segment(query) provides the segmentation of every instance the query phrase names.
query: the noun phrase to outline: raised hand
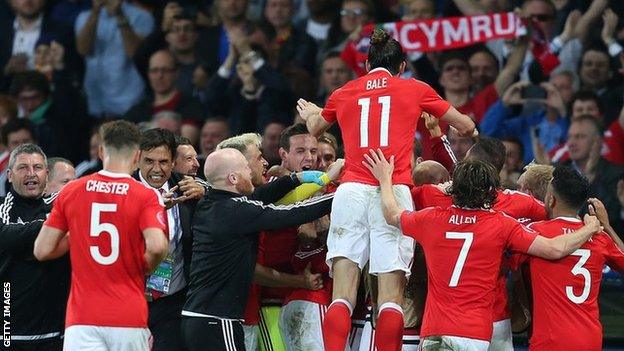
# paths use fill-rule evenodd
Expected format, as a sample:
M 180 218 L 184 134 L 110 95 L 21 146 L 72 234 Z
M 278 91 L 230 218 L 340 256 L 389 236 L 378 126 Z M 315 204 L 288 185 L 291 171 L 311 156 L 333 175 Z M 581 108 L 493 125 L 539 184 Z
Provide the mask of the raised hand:
M 296 107 L 299 114 L 304 121 L 307 121 L 308 118 L 316 114 L 320 114 L 322 110 L 322 108 L 311 102 L 309 102 L 304 99 L 300 98 L 297 102 L 297 107 Z
M 327 175 L 331 181 L 335 181 L 339 180 L 341 172 L 343 168 L 345 163 L 344 159 L 338 159 L 328 167 L 327 171 Z
M 615 40 L 614 35 L 618 22 L 618 16 L 609 8 L 604 11 L 603 18 L 603 26 L 601 32 L 601 38 L 606 45 L 612 44 Z
M 179 182 L 177 186 L 183 195 L 179 202 L 185 201 L 189 199 L 199 199 L 203 197 L 205 193 L 205 188 L 196 181 L 193 177 L 189 176 L 184 176 L 184 178 Z

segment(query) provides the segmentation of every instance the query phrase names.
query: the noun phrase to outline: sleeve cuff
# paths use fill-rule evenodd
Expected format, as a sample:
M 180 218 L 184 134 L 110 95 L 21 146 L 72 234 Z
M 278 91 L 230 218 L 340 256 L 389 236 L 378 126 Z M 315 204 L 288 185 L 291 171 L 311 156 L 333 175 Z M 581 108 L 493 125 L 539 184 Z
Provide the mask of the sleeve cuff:
M 254 70 L 254 72 L 259 70 L 265 63 L 265 61 L 263 58 L 259 58 L 255 60 L 254 60 L 252 64 L 252 66 Z
M 218 76 L 224 79 L 229 79 L 231 76 L 232 72 L 224 66 L 220 66 L 217 72 Z
M 608 46 L 608 50 L 611 57 L 615 57 L 619 55 L 623 50 L 623 47 L 617 42 L 613 42 Z

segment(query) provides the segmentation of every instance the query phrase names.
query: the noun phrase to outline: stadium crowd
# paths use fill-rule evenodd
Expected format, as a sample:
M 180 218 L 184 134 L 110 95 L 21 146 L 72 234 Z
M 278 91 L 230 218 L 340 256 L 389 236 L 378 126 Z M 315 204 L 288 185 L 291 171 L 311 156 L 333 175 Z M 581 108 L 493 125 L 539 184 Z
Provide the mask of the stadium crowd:
M 482 344 L 454 344 L 443 337 L 423 343 L 420 333 L 432 331 L 431 316 L 449 312 L 425 298 L 469 299 L 438 288 L 426 266 L 451 266 L 456 262 L 437 262 L 435 250 L 419 228 L 430 226 L 443 215 L 428 209 L 408 218 L 392 208 L 421 210 L 438 205 L 464 225 L 470 217 L 451 208 L 489 208 L 505 213 L 485 220 L 521 238 L 488 250 L 504 258 L 484 311 L 492 312 L 490 336 L 450 334 L 489 342 L 489 350 L 513 350 L 512 332 L 533 335 L 532 350 L 600 350 L 603 342 L 596 301 L 604 264 L 622 272 L 624 259 L 624 187 L 624 2 L 611 0 L 181 0 L 0 0 L 0 221 L 0 274 L 4 289 L 5 327 L 0 350 L 62 350 L 65 328 L 79 320 L 74 304 L 77 286 L 91 290 L 96 282 L 80 286 L 72 280 L 89 270 L 75 271 L 74 257 L 57 252 L 64 242 L 48 252 L 39 232 L 63 226 L 57 203 L 68 203 L 62 188 L 76 179 L 113 174 L 103 156 L 138 150 L 131 177 L 155 191 L 164 208 L 161 231 L 169 236 L 168 247 L 160 247 L 144 233 L 152 268 L 141 287 L 147 306 L 145 321 L 154 350 L 394 350 L 426 349 L 481 350 Z M 361 55 L 377 44 L 364 33 L 367 24 L 491 14 L 514 11 L 526 21 L 527 34 L 513 39 L 498 39 L 446 51 L 405 51 L 400 69 L 389 64 L 378 66 L 403 79 L 417 78 L 436 96 L 449 102 L 455 119 L 441 118 L 448 106 L 429 104 L 417 118 L 412 149 L 402 151 L 410 157 L 411 190 L 392 192 L 394 155 L 366 151 L 363 169 L 378 185 L 379 217 L 390 231 L 400 229 L 411 238 L 409 276 L 396 299 L 383 287 L 392 286 L 379 271 L 357 261 L 357 278 L 333 283 L 330 270 L 345 278 L 343 267 L 336 270 L 328 256 L 328 236 L 342 236 L 350 224 L 332 225 L 331 199 L 345 173 L 354 171 L 343 159 L 351 134 L 345 134 L 339 111 L 336 124 L 316 128 L 313 111 L 330 123 L 330 96 L 348 83 L 367 74 Z M 567 345 L 562 341 L 575 339 L 573 329 L 557 335 L 552 324 L 579 312 L 549 300 L 547 276 L 563 275 L 548 262 L 572 254 L 572 273 L 588 281 L 562 294 L 578 305 L 589 304 L 585 325 L 569 325 L 587 333 L 590 342 Z M 546 243 L 556 242 L 552 221 L 565 219 L 579 242 L 565 242 L 565 250 L 529 247 L 527 232 L 539 232 Z M 401 312 L 399 347 L 390 342 L 389 318 L 378 319 L 387 308 Z M 590 241 L 605 256 L 590 274 L 585 240 L 600 230 Z M 103 249 L 93 257 L 101 264 L 115 254 Z M 111 341 L 110 350 L 139 350 L 144 346 L 121 346 Z M 70 339 L 85 342 L 87 332 L 74 330 Z M 344 308 L 349 328 L 337 318 L 336 308 Z M 469 116 L 478 132 L 461 123 L 461 116 Z M 94 236 L 111 229 L 97 217 L 98 231 Z M 123 188 L 101 188 L 92 191 L 123 193 Z M 457 323 L 471 324 L 474 315 L 465 314 Z M 104 235 L 93 240 L 102 248 L 109 244 Z M 353 284 L 353 299 L 339 294 Z M 466 265 L 467 272 L 481 270 L 479 266 Z M 453 271 L 451 287 L 461 278 Z M 106 326 L 108 314 L 95 322 Z M 126 313 L 137 307 L 129 299 Z M 544 312 L 543 305 L 558 306 Z M 82 349 L 79 343 L 65 349 Z M 109 124 L 122 119 L 129 124 Z

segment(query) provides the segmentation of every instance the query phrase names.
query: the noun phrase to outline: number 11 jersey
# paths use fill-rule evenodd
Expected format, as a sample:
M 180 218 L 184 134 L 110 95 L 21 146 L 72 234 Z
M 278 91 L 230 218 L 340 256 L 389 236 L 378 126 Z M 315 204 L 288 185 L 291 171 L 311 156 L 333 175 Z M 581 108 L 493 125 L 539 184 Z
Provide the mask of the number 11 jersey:
M 376 68 L 364 76 L 349 82 L 331 94 L 321 115 L 328 123 L 338 122 L 343 137 L 345 153 L 345 167 L 341 182 L 354 182 L 375 185 L 379 183 L 362 163 L 369 149 L 381 149 L 387 158 L 395 155 L 395 165 L 392 184 L 402 184 L 411 185 L 412 153 L 418 119 L 423 110 L 438 118 L 442 117 L 450 109 L 450 104 L 444 100 L 426 83 L 413 79 L 404 79 L 394 76 L 385 68 Z
M 147 305 L 144 294 L 145 284 L 146 264 L 144 256 L 145 244 L 142 231 L 148 228 L 158 228 L 167 233 L 166 219 L 163 205 L 154 189 L 148 188 L 128 175 L 101 171 L 72 181 L 63 188 L 54 204 L 52 211 L 45 225 L 69 232 L 70 256 L 72 269 L 71 278 L 71 286 L 66 315 L 66 328 L 75 325 L 82 325 L 143 328 L 147 327 Z

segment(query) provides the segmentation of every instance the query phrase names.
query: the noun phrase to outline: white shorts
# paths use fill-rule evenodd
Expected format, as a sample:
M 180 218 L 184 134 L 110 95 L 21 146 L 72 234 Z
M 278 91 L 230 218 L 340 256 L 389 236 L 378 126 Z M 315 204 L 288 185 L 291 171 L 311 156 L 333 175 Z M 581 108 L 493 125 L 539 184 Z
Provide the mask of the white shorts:
M 492 337 L 488 351 L 514 351 L 513 342 L 511 324 L 511 319 L 506 319 L 499 321 L 493 323 L 493 332 Z
M 414 241 L 411 237 L 403 236 L 401 230 L 386 223 L 382 210 L 380 191 L 378 186 L 356 183 L 343 183 L 338 187 L 333 200 L 331 215 L 331 223 L 327 241 L 328 251 L 326 261 L 331 270 L 331 259 L 338 257 L 345 257 L 358 265 L 362 270 L 370 258 L 369 274 L 385 273 L 400 270 L 409 275 L 414 252 Z M 400 207 L 407 210 L 413 210 L 413 203 L 409 189 L 406 185 L 394 185 L 393 188 L 395 196 Z
M 487 341 L 455 336 L 430 336 L 424 338 L 421 342 L 421 351 L 487 351 L 490 343 Z
M 73 325 L 66 329 L 65 328 L 63 351 L 78 351 L 82 350 L 99 351 L 151 351 L 153 339 L 149 329 L 145 328 L 113 327 L 108 327 L 84 325 Z
M 246 351 L 259 351 L 259 346 L 258 339 L 259 329 L 258 325 L 244 325 L 243 323 L 244 339 Z
M 324 351 L 323 343 L 322 324 L 324 316 L 328 307 L 314 302 L 299 300 L 294 300 L 282 307 L 279 321 L 279 325 L 286 349 L 289 351 Z

